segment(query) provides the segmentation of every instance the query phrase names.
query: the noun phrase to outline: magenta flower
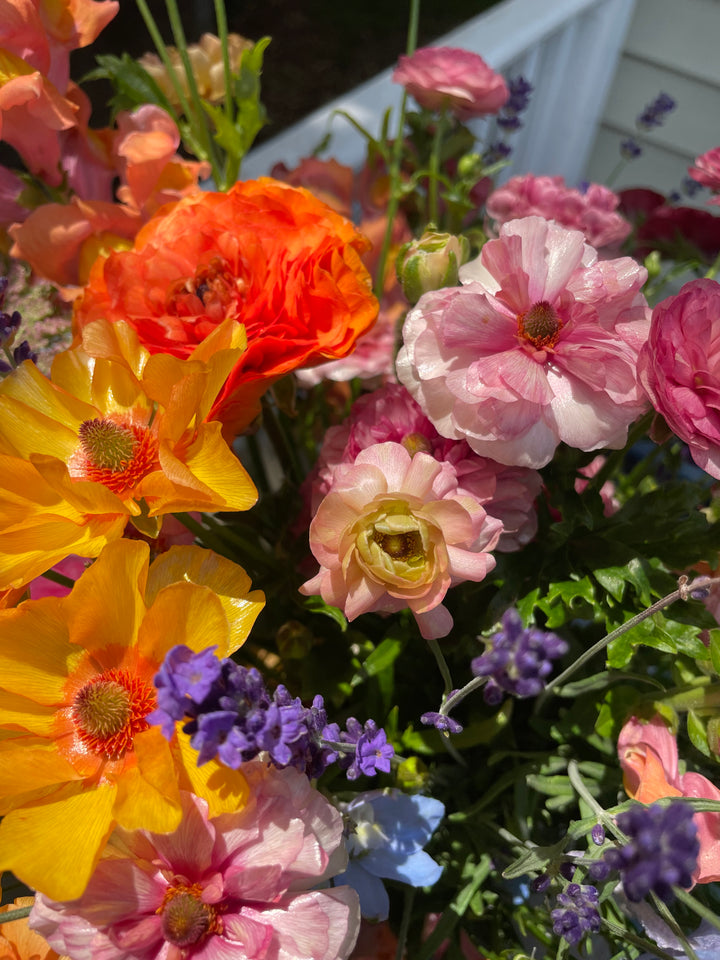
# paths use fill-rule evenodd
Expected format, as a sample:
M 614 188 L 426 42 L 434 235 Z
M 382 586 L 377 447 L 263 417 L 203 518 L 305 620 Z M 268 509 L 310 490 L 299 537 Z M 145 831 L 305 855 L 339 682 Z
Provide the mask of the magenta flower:
M 409 94 L 425 109 L 439 111 L 446 107 L 461 121 L 488 114 L 497 113 L 509 98 L 509 90 L 502 76 L 492 70 L 478 54 L 463 49 L 446 47 L 426 47 L 416 50 L 411 56 L 401 56 L 392 76 L 393 82 L 403 85 Z
M 397 358 L 397 374 L 442 436 L 466 440 L 475 452 L 505 464 L 537 468 L 549 463 L 560 441 L 585 451 L 625 445 L 628 426 L 645 410 L 646 402 L 636 376 L 637 355 L 648 334 L 649 310 L 640 290 L 647 272 L 630 258 L 598 261 L 595 249 L 585 243 L 581 233 L 535 216 L 505 223 L 498 239 L 486 243 L 479 258 L 461 268 L 462 287 L 439 290 L 424 295 L 406 319 L 403 332 L 404 344 Z
M 353 464 L 338 466 L 331 492 L 323 499 L 310 526 L 310 546 L 321 567 L 319 573 L 299 589 L 306 595 L 320 594 L 326 603 L 342 608 L 350 621 L 365 612 L 391 613 L 410 608 L 424 638 L 446 637 L 452 627 L 452 616 L 441 603 L 449 587 L 464 580 L 481 581 L 496 565 L 489 551 L 496 546 L 502 527 L 499 521 L 489 516 L 474 498 L 459 494 L 455 469 L 420 451 L 413 456 L 399 443 L 375 444 L 360 452 Z
M 355 942 L 359 926 L 359 904 L 355 891 L 346 886 L 320 890 L 309 889 L 342 870 L 347 860 L 342 844 L 342 815 L 298 772 L 253 762 L 244 766 L 251 790 L 251 800 L 241 811 L 208 818 L 207 803 L 191 794 L 183 794 L 184 819 L 175 834 L 119 831 L 109 844 L 111 856 L 101 861 L 81 899 L 60 903 L 37 896 L 30 923 L 58 952 L 82 960 L 256 960 L 346 960 Z
M 677 295 L 667 298 L 654 308 L 648 343 L 639 355 L 639 377 L 654 407 L 665 419 L 671 430 L 688 445 L 690 453 L 696 464 L 712 476 L 720 480 L 720 284 L 707 278 L 687 282 Z
M 373 444 L 391 441 L 402 444 L 412 455 L 417 452 L 430 453 L 438 461 L 450 463 L 455 469 L 458 480 L 458 492 L 473 497 L 485 508 L 489 515 L 502 521 L 503 529 L 497 548 L 501 552 L 514 552 L 533 539 L 537 529 L 537 516 L 533 504 L 541 489 L 541 477 L 536 471 L 524 468 L 510 467 L 476 455 L 465 441 L 448 440 L 440 435 L 404 386 L 390 383 L 370 394 L 363 395 L 354 404 L 345 423 L 327 430 L 315 472 L 310 479 L 311 507 L 313 514 L 332 486 L 335 470 L 341 463 L 353 463 L 360 451 Z
M 529 174 L 514 177 L 491 193 L 487 200 L 486 207 L 488 214 L 500 225 L 511 220 L 536 215 L 549 220 L 553 219 L 563 226 L 581 231 L 590 245 L 601 247 L 621 243 L 631 231 L 631 224 L 616 211 L 620 201 L 620 197 L 608 188 L 598 184 L 590 184 L 584 192 L 568 187 L 561 176 L 539 176 Z

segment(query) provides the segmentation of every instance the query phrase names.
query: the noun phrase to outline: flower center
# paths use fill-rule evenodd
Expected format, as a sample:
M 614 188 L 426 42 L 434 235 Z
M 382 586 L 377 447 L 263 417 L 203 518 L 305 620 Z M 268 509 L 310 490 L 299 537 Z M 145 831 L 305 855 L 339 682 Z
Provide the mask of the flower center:
M 206 265 L 199 267 L 192 278 L 179 280 L 169 289 L 166 300 L 166 309 L 169 314 L 179 316 L 193 316 L 204 314 L 216 322 L 221 322 L 228 314 L 228 308 L 242 298 L 246 287 L 245 281 L 233 273 L 228 263 L 221 257 L 213 257 Z
M 414 560 L 424 559 L 424 554 L 421 535 L 416 531 L 401 533 L 386 533 L 376 527 L 373 532 L 373 539 L 390 558 L 407 562 Z
M 119 759 L 131 748 L 134 735 L 150 727 L 145 718 L 157 705 L 154 687 L 124 670 L 109 670 L 84 685 L 74 698 L 72 706 L 72 715 L 78 737 L 89 750 L 110 759 Z
M 186 947 L 197 943 L 210 934 L 222 932 L 222 922 L 212 906 L 201 901 L 202 888 L 200 884 L 178 884 L 169 888 L 158 911 L 162 916 L 162 929 L 165 940 L 179 947 Z
M 80 443 L 79 454 L 70 465 L 73 478 L 89 480 L 101 483 L 115 493 L 121 494 L 138 483 L 153 468 L 157 454 L 157 442 L 148 429 L 131 424 L 126 426 L 109 419 L 96 418 L 82 422 L 78 432 Z
M 518 316 L 518 335 L 533 344 L 536 349 L 542 350 L 554 347 L 562 328 L 563 323 L 550 303 L 546 301 L 539 301 L 532 305 L 528 311 Z
M 419 452 L 431 453 L 432 449 L 429 439 L 424 435 L 418 432 L 414 432 L 406 435 L 401 441 L 406 450 L 413 456 Z

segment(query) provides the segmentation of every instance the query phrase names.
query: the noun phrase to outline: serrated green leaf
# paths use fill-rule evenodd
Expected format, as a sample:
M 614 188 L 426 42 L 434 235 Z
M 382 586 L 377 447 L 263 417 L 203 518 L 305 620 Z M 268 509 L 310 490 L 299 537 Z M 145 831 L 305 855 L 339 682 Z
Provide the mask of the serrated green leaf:
M 558 859 L 563 854 L 564 840 L 552 846 L 536 847 L 526 851 L 503 871 L 502 876 L 506 879 L 514 879 L 535 872 L 542 872 L 548 863 Z
M 115 89 L 116 93 L 110 102 L 115 112 L 150 103 L 157 104 L 171 114 L 173 110 L 167 98 L 150 74 L 134 59 L 126 51 L 119 57 L 109 54 L 99 55 L 95 58 L 98 66 L 83 77 L 81 81 L 97 79 L 107 79 Z

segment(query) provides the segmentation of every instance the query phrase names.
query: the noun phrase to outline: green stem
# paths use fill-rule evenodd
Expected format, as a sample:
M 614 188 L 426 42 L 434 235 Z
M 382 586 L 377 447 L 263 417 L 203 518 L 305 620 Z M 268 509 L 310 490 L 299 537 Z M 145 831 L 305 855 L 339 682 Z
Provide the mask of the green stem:
M 680 599 L 686 600 L 690 598 L 693 591 L 713 585 L 720 582 L 720 578 L 712 578 L 701 575 L 688 584 L 687 577 L 680 577 L 678 589 L 662 598 L 614 630 L 581 654 L 573 664 L 547 684 L 543 693 L 538 700 L 538 709 L 552 690 L 559 686 L 582 666 L 604 649 L 614 640 L 628 631 L 649 617 Z
M 650 898 L 656 911 L 660 917 L 669 927 L 679 941 L 689 960 L 698 960 L 696 954 L 674 916 L 665 903 L 653 892 L 651 892 Z
M 281 418 L 277 415 L 276 410 L 272 404 L 263 398 L 262 404 L 263 412 L 263 424 L 270 439 L 281 464 L 297 485 L 301 484 L 306 475 L 307 471 L 303 469 L 297 450 L 295 442 L 289 437 Z
M 428 222 L 438 225 L 439 221 L 438 189 L 440 166 L 440 152 L 446 125 L 446 107 L 444 106 L 438 119 L 433 139 L 430 157 L 428 187 Z
M 396 951 L 395 960 L 403 960 L 412 913 L 412 908 L 416 892 L 414 888 L 410 887 L 406 887 L 405 892 L 403 913 L 400 928 L 398 934 L 398 943 Z
M 596 816 L 599 822 L 621 842 L 627 839 L 618 829 L 614 819 L 595 799 L 587 788 L 580 774 L 577 763 L 573 758 L 568 763 L 567 771 L 570 782 L 577 793 L 586 803 Z
M 221 184 L 222 176 L 217 150 L 210 134 L 206 115 L 203 109 L 192 66 L 187 51 L 187 44 L 176 0 L 165 0 L 166 6 L 175 43 L 185 71 L 192 102 L 192 110 L 188 115 L 196 134 L 202 143 L 212 167 L 212 172 L 217 185 Z
M 715 928 L 720 930 L 720 920 L 715 913 L 696 900 L 685 890 L 674 885 L 673 891 L 677 899 L 681 901 L 684 905 L 697 914 L 701 919 L 705 920 Z
M 246 443 L 258 481 L 258 485 L 262 493 L 268 493 L 270 490 L 270 484 L 257 437 L 255 434 L 249 434 L 244 438 Z
M 430 638 L 427 641 L 428 645 L 436 660 L 438 667 L 443 679 L 445 687 L 444 692 L 444 697 L 448 698 L 453 688 L 451 676 L 447 663 L 436 639 Z
M 224 81 L 225 89 L 224 111 L 227 119 L 230 124 L 234 123 L 234 102 L 230 59 L 228 41 L 228 26 L 224 0 L 214 0 L 216 22 L 223 58 Z M 223 183 L 218 183 L 218 189 L 228 189 L 231 184 L 232 180 L 236 179 L 239 171 L 239 163 L 233 163 L 233 158 L 228 154 L 226 158 Z
M 32 909 L 32 905 L 25 907 L 20 907 L 10 911 L 0 914 L 0 920 L 3 924 L 28 917 Z
M 716 275 L 720 269 L 720 252 L 713 263 L 705 274 L 703 278 L 710 279 L 714 279 Z
M 630 943 L 648 953 L 659 960 L 676 960 L 676 955 L 669 954 L 649 939 L 638 936 L 625 928 L 603 917 L 602 916 L 601 921 L 603 926 L 608 932 L 622 941 Z
M 489 678 L 486 675 L 481 677 L 475 677 L 464 686 L 446 699 L 441 706 L 439 711 L 442 715 L 446 715 L 460 703 L 469 695 L 486 684 Z
M 68 588 L 73 588 L 75 584 L 75 581 L 68 577 L 52 569 L 49 569 L 42 574 L 43 577 L 53 582 Z
M 376 296 L 380 301 L 384 289 L 385 269 L 390 249 L 395 218 L 399 204 L 399 188 L 401 161 L 404 142 L 405 117 L 407 94 L 403 93 L 400 106 L 397 131 L 393 144 L 389 173 L 389 200 L 387 210 L 387 223 L 376 270 L 374 291 Z M 411 0 L 406 52 L 409 55 L 413 53 L 417 45 L 417 41 L 420 7 L 420 0 Z
M 135 0 L 138 9 L 143 19 L 160 58 L 165 68 L 176 95 L 180 103 L 182 111 L 187 117 L 192 118 L 190 107 L 181 85 L 177 72 L 170 59 L 167 48 L 164 42 L 150 10 L 145 0 Z M 209 159 L 203 156 L 197 159 Z

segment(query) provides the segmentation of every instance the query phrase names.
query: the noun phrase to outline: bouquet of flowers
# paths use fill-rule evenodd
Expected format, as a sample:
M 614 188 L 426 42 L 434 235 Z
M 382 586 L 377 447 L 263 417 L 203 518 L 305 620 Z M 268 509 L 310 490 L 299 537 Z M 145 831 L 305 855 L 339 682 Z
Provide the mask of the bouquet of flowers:
M 92 43 L 118 10 L 118 0 L 0 0 L 0 133 L 10 158 L 0 170 L 2 380 L 0 386 L 0 862 L 6 899 L 0 926 L 4 956 L 101 960 L 520 960 L 527 957 L 708 958 L 720 952 L 720 579 L 717 575 L 720 513 L 720 262 L 716 215 L 644 189 L 623 192 L 528 174 L 496 186 L 532 90 L 524 77 L 501 78 L 474 52 L 415 46 L 419 2 L 412 0 L 408 47 L 393 76 L 405 90 L 401 108 L 367 139 L 367 163 L 354 171 L 318 154 L 257 180 L 242 180 L 242 160 L 265 121 L 259 86 L 267 37 L 255 43 L 229 33 L 221 0 L 216 0 L 217 34 L 188 45 L 175 0 L 166 0 L 176 46 L 166 46 L 145 1 L 135 0 L 158 54 L 100 58 L 92 75 L 114 83 L 112 125 L 92 128 L 88 95 L 69 75 L 69 52 Z M 689 176 L 720 202 L 719 148 L 698 158 Z M 638 118 L 641 128 L 657 126 L 674 103 L 664 93 Z M 472 123 L 492 117 L 483 141 Z

